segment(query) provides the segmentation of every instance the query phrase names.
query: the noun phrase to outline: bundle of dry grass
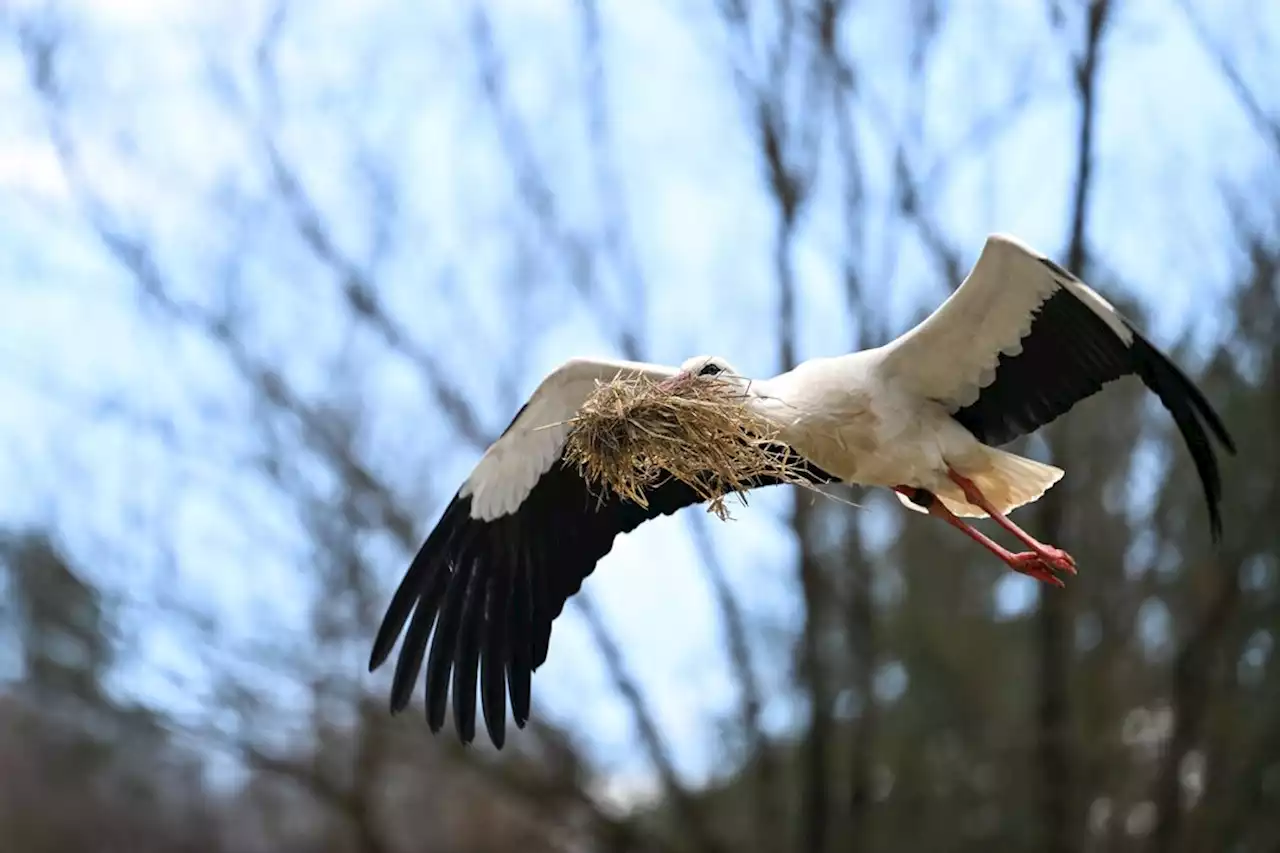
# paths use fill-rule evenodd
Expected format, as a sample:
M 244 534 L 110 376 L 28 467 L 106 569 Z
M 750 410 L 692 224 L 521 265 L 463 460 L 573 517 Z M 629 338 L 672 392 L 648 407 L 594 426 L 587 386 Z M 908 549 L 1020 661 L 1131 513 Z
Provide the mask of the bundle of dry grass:
M 810 484 L 796 468 L 797 459 L 777 438 L 777 428 L 750 411 L 740 385 L 711 377 L 688 376 L 661 383 L 642 377 L 618 377 L 607 383 L 600 383 L 573 419 L 565 450 L 565 461 L 576 463 L 589 486 L 602 485 L 624 498 L 647 507 L 646 491 L 672 477 L 690 486 L 721 519 L 729 517 L 723 499 L 736 493 L 745 505 L 745 492 L 763 480 Z

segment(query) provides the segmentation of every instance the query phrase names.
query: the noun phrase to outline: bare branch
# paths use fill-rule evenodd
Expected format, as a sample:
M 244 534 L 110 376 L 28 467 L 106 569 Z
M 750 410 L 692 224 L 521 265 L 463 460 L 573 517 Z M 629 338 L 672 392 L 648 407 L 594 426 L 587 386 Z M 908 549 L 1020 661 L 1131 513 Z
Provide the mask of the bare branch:
M 589 130 L 596 167 L 596 183 L 603 207 L 602 238 L 604 251 L 614 260 L 627 303 L 619 320 L 619 345 L 624 357 L 641 361 L 644 348 L 644 322 L 646 315 L 647 285 L 633 244 L 621 179 L 614 157 L 614 146 L 608 117 L 604 60 L 600 15 L 596 0 L 579 0 L 583 32 L 583 51 L 587 66 L 585 94 Z
M 368 808 L 356 792 L 347 790 L 333 782 L 308 762 L 270 755 L 251 745 L 243 744 L 239 746 L 241 758 L 253 769 L 285 778 L 290 780 L 326 804 L 335 812 L 343 816 L 359 841 L 359 849 L 371 853 L 389 853 L 393 848 L 383 837 Z
M 1180 8 L 1188 22 L 1193 34 L 1201 46 L 1218 67 L 1229 87 L 1261 135 L 1267 139 L 1274 153 L 1280 158 L 1280 118 L 1271 115 L 1258 98 L 1251 86 L 1247 83 L 1227 50 L 1222 47 L 1210 32 L 1204 21 L 1189 0 L 1176 0 L 1176 5 Z
M 942 273 L 943 277 L 952 289 L 958 286 L 963 277 L 964 269 L 960 253 L 951 243 L 929 207 L 927 190 L 932 189 L 932 183 L 927 187 L 908 157 L 904 134 L 892 125 L 890 111 L 869 92 L 863 90 L 860 94 L 860 101 L 868 117 L 893 140 L 893 186 L 892 195 L 900 214 L 915 227 L 925 247 Z M 844 92 L 853 93 L 854 69 L 850 61 L 840 58 L 834 62 Z M 838 136 L 853 140 L 851 118 L 845 115 L 837 119 Z M 839 142 L 848 163 L 849 142 Z M 937 174 L 943 163 L 934 162 L 930 174 Z M 844 130 L 839 129 L 842 123 L 847 126 Z
M 463 393 L 448 378 L 435 359 L 419 346 L 382 305 L 375 285 L 361 269 L 340 251 L 314 204 L 306 193 L 297 177 L 284 161 L 275 145 L 267 141 L 264 146 L 276 186 L 291 211 L 298 234 L 319 260 L 332 270 L 339 282 L 345 301 L 353 314 L 369 324 L 391 348 L 412 361 L 436 402 L 462 437 L 476 448 L 486 448 L 493 438 L 492 432 L 485 429 Z
M 688 518 L 695 546 L 712 587 L 725 629 L 725 640 L 734 674 L 741 691 L 741 724 L 745 741 L 747 762 L 755 768 L 755 830 L 759 849 L 771 849 L 784 820 L 778 785 L 779 777 L 776 756 L 761 723 L 762 695 L 751 652 L 745 620 L 739 602 L 732 589 L 707 527 L 706 517 L 701 514 L 689 514 Z
M 667 747 L 649 711 L 638 685 L 628 672 L 620 652 L 588 592 L 582 591 L 574 598 L 586 620 L 594 641 L 600 650 L 615 687 L 631 710 L 641 739 L 652 763 L 659 774 L 667 798 L 689 836 L 701 850 L 711 853 L 723 850 L 723 846 L 715 837 L 703 813 L 702 805 L 690 795 L 679 779 Z
M 830 95 L 833 120 L 835 149 L 842 171 L 841 213 L 845 229 L 841 265 L 847 313 L 855 325 L 855 338 L 850 342 L 853 349 L 868 345 L 886 335 L 881 319 L 870 309 L 863 284 L 866 249 L 865 228 L 865 188 L 862 159 L 854 121 L 857 98 L 857 73 L 852 57 L 846 56 L 836 37 L 840 19 L 845 7 L 843 0 L 825 0 L 820 6 L 819 49 L 832 82 Z
M 53 43 L 27 42 L 32 83 L 46 104 L 47 127 L 69 187 L 85 212 L 89 223 L 111 256 L 131 275 L 141 294 L 176 322 L 203 333 L 222 347 L 230 362 L 264 400 L 297 419 L 305 434 L 326 457 L 331 459 L 352 485 L 368 496 L 380 515 L 370 523 L 385 525 L 408 550 L 415 547 L 414 519 L 392 500 L 390 490 L 363 463 L 351 456 L 332 433 L 319 412 L 302 400 L 278 373 L 255 357 L 236 333 L 231 317 L 174 296 L 145 241 L 122 230 L 94 193 L 80 165 L 78 154 L 61 118 L 61 97 L 48 70 Z M 385 319 L 376 300 L 361 301 L 369 285 L 356 275 L 347 281 L 349 301 L 364 307 L 371 322 Z M 490 437 L 479 429 L 466 408 L 445 409 L 457 418 L 460 434 L 480 448 L 487 446 Z M 323 231 L 317 228 L 312 231 L 317 247 L 329 248 Z M 398 330 L 388 322 L 383 332 L 397 341 Z M 445 400 L 457 392 L 441 390 Z M 336 264 L 342 261 L 336 253 L 331 256 Z
M 1173 713 L 1173 731 L 1162 749 L 1158 768 L 1151 787 L 1151 797 L 1158 811 L 1155 825 L 1147 840 L 1149 853 L 1170 853 L 1184 846 L 1186 815 L 1182 801 L 1184 760 L 1206 735 L 1214 700 L 1235 687 L 1236 679 L 1231 669 L 1229 640 L 1242 606 L 1241 573 L 1246 562 L 1258 553 L 1257 543 L 1267 542 L 1269 513 L 1259 512 L 1252 516 L 1240 515 L 1238 526 L 1228 534 L 1214 560 L 1191 570 L 1207 579 L 1209 600 L 1196 616 L 1194 626 L 1179 646 L 1173 662 L 1170 702 Z M 1242 305 L 1254 294 L 1274 304 L 1274 283 L 1280 280 L 1280 252 L 1261 237 L 1249 235 L 1244 239 L 1251 259 L 1250 284 L 1242 295 Z M 1267 476 L 1262 493 L 1253 492 L 1248 499 L 1251 506 L 1269 507 L 1280 503 L 1280 480 Z M 1272 373 L 1273 392 L 1280 392 L 1280 371 Z M 1280 393 L 1272 393 L 1272 399 L 1280 399 Z
M 860 699 L 860 711 L 851 735 L 849 761 L 850 785 L 844 834 L 847 849 L 855 851 L 868 849 L 871 836 L 873 750 L 877 733 L 877 708 L 873 686 L 877 654 L 871 567 L 864 552 L 858 518 L 848 512 L 844 532 L 844 565 L 854 585 L 845 602 L 844 628 L 854 665 L 853 687 Z M 845 4 L 840 0 L 825 0 L 820 4 L 819 55 L 832 81 L 831 104 L 835 133 L 835 148 L 843 169 L 842 212 L 847 236 L 841 260 L 848 313 L 856 329 L 852 349 L 873 345 L 886 335 L 882 321 L 868 307 L 859 265 L 864 255 L 864 190 L 861 158 L 853 123 L 857 79 L 852 58 L 846 56 L 836 37 Z
M 1157 822 L 1148 839 L 1148 849 L 1153 853 L 1169 853 L 1176 849 L 1183 821 L 1182 794 L 1182 764 L 1202 733 L 1212 693 L 1212 676 L 1222 637 L 1236 611 L 1241 593 L 1239 579 L 1239 560 L 1232 559 L 1230 565 L 1212 565 L 1205 567 L 1215 578 L 1215 592 L 1193 631 L 1179 649 L 1174 661 L 1171 703 L 1174 711 L 1174 731 L 1163 748 L 1153 788 L 1153 797 L 1157 810 Z
M 593 249 L 587 240 L 570 232 L 562 223 L 555 202 L 555 195 L 539 164 L 527 131 L 514 108 L 508 101 L 505 64 L 497 46 L 487 12 L 481 3 L 471 8 L 470 21 L 471 40 L 478 64 L 482 94 L 496 121 L 498 134 L 516 181 L 519 196 L 539 229 L 546 244 L 554 249 L 566 268 L 569 282 L 580 297 L 605 313 L 607 325 L 628 350 L 625 354 L 632 358 L 638 355 L 641 341 L 624 313 L 609 309 L 599 298 Z M 591 24 L 588 20 L 587 39 L 591 38 Z
M 936 220 L 927 201 L 932 186 L 913 164 L 909 145 L 918 144 L 923 130 L 923 91 L 928 54 L 935 43 L 935 35 L 942 25 L 942 10 L 933 3 L 927 3 L 915 10 L 919 19 L 915 28 L 909 59 L 911 94 L 905 129 L 895 128 L 891 118 L 891 110 L 864 91 L 861 101 L 867 113 L 892 139 L 893 196 L 899 213 L 915 227 L 921 240 L 952 290 L 962 281 L 964 270 L 961 255 L 950 243 L 943 228 Z M 855 70 L 851 61 L 841 56 L 835 46 L 829 59 L 840 91 L 851 95 L 854 89 Z M 848 163 L 854 138 L 851 126 L 839 127 L 851 121 L 837 101 L 837 141 Z M 934 163 L 930 171 L 934 175 L 946 161 Z
M 948 178 L 953 167 L 958 163 L 964 162 L 967 156 L 974 156 L 990 150 L 994 142 L 1006 129 L 1010 127 L 1032 102 L 1033 88 L 1023 79 L 1008 101 L 975 117 L 971 125 L 963 130 L 958 140 L 950 146 L 925 169 L 916 182 L 916 193 L 920 198 L 927 199 L 934 197 Z
M 1069 591 L 1041 591 L 1038 618 L 1039 695 L 1037 713 L 1037 744 L 1042 847 L 1050 853 L 1067 853 L 1078 848 L 1079 807 L 1072 755 L 1069 691 L 1074 606 Z M 1082 53 L 1073 63 L 1079 113 L 1068 251 L 1065 259 L 1067 268 L 1086 275 L 1089 201 L 1093 186 L 1093 154 L 1100 55 L 1111 8 L 1109 0 L 1097 0 L 1088 4 Z M 1037 503 L 1039 524 L 1047 540 L 1055 542 L 1064 526 L 1066 489 L 1051 490 Z M 1062 431 L 1049 429 L 1048 438 L 1053 458 L 1063 456 Z
M 923 203 L 919 182 L 912 168 L 907 161 L 905 152 L 900 146 L 895 153 L 894 170 L 898 201 L 901 213 L 914 223 L 923 243 L 941 269 L 944 277 L 952 289 L 958 286 L 964 275 L 964 269 L 960 254 L 950 243 L 943 230 Z
M 287 23 L 290 12 L 290 0 L 275 0 L 269 12 L 254 52 L 254 63 L 264 102 L 264 107 L 268 123 L 277 118 L 281 109 L 278 80 L 275 62 L 275 53 Z
M 845 626 L 854 665 L 853 687 L 859 700 L 859 712 L 850 740 L 850 784 L 847 819 L 848 850 L 865 850 L 870 848 L 873 787 L 872 773 L 874 749 L 878 732 L 878 712 L 874 681 L 877 659 L 876 619 L 872 585 L 873 568 L 864 549 L 860 529 L 856 520 L 851 519 L 844 531 L 843 563 L 850 576 L 853 586 L 846 609 Z
M 780 32 L 772 51 L 767 81 L 752 86 L 749 74 L 739 69 L 737 77 L 757 137 L 760 161 L 777 213 L 772 265 L 778 294 L 778 357 L 780 369 L 790 369 L 797 361 L 797 291 L 792 253 L 799 216 L 818 168 L 817 124 L 822 112 L 811 108 L 803 113 L 797 134 L 788 121 L 785 80 L 792 67 L 794 27 L 789 3 L 782 3 Z M 810 717 L 803 746 L 801 849 L 818 853 L 826 849 L 829 831 L 828 806 L 832 703 L 829 677 L 818 648 L 822 629 L 820 565 L 812 546 L 812 504 L 800 491 L 795 491 L 790 519 L 800 548 L 797 569 L 804 604 L 799 669 L 808 694 Z M 732 38 L 741 45 L 750 45 L 749 22 L 745 8 L 735 3 L 722 3 L 721 14 Z M 815 55 L 810 66 L 808 105 L 817 103 L 827 66 Z M 815 42 L 834 38 L 834 11 L 816 17 L 810 35 Z

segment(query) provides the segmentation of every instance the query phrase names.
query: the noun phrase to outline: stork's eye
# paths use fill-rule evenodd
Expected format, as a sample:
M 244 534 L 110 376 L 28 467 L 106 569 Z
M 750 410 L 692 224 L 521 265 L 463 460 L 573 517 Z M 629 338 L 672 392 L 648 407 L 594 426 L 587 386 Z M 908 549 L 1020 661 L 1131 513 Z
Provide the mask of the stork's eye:
M 723 368 L 715 363 L 707 363 L 699 370 L 698 375 L 701 376 L 714 376 L 723 372 Z

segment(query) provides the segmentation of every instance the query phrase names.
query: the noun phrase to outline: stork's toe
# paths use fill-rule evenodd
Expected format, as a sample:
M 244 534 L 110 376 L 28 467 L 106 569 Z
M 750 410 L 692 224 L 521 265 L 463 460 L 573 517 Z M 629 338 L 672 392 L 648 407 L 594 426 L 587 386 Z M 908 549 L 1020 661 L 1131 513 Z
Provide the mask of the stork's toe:
M 1052 564 L 1042 555 L 1030 551 L 1011 554 L 1006 561 L 1011 569 L 1045 583 L 1060 587 L 1065 587 L 1065 582 L 1054 573 L 1057 566 Z M 1074 574 L 1074 567 L 1070 572 Z

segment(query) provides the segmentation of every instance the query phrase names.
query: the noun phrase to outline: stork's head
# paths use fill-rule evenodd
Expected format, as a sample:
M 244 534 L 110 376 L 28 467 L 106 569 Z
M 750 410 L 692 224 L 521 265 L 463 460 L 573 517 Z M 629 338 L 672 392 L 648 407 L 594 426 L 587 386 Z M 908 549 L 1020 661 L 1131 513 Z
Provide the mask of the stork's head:
M 728 361 L 718 356 L 701 355 L 689 358 L 680 365 L 679 372 L 680 376 L 689 375 L 705 376 L 712 377 L 721 376 L 727 378 L 740 376 Z
M 746 386 L 747 380 L 739 374 L 727 360 L 717 356 L 700 355 L 685 360 L 680 366 L 676 375 L 662 384 L 673 384 L 685 378 L 693 376 L 740 383 Z

